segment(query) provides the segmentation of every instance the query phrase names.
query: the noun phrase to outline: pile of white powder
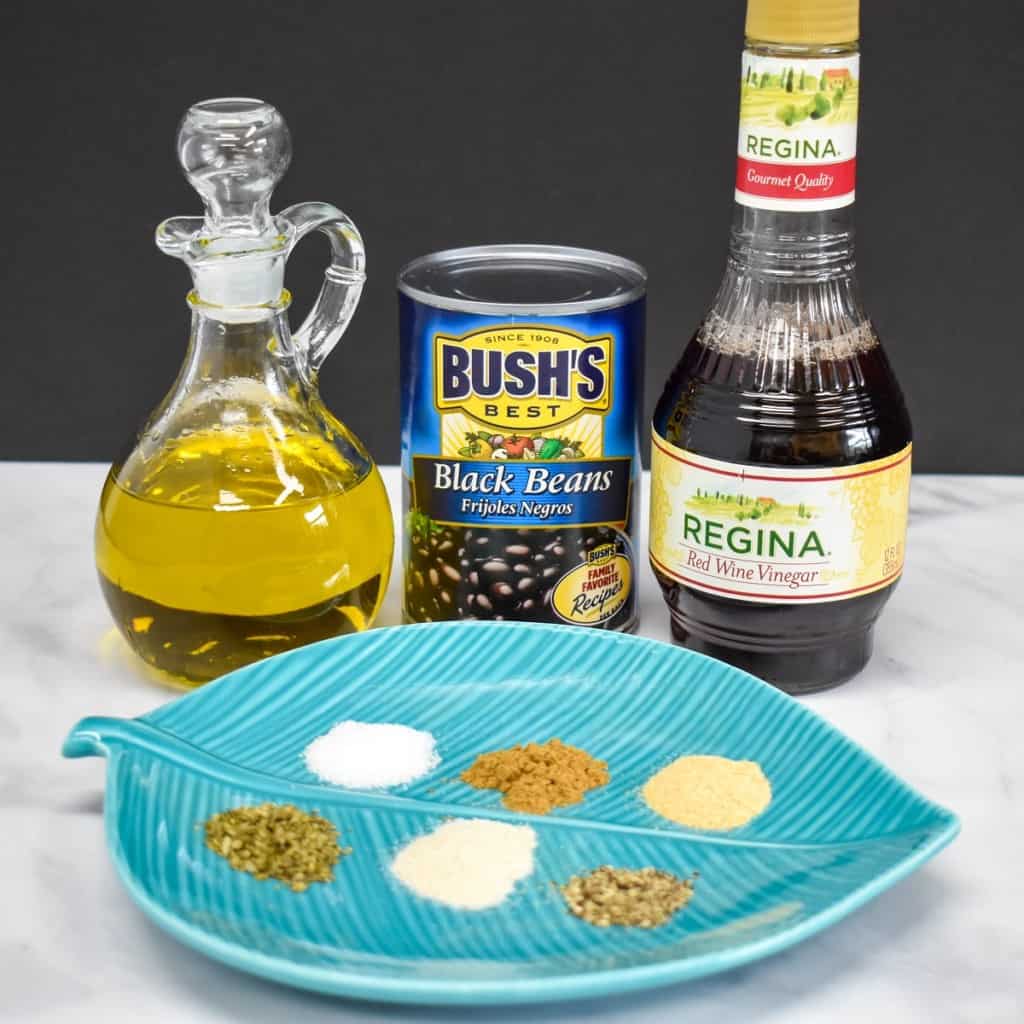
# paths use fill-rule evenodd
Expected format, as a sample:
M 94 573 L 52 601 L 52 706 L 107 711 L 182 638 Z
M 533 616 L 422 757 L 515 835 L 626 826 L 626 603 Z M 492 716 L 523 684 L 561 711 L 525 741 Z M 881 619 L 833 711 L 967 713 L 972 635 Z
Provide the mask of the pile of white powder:
M 490 820 L 470 819 L 451 821 L 441 825 L 433 832 L 413 840 L 399 852 L 392 862 L 392 870 L 399 880 L 419 896 L 462 909 L 481 910 L 498 905 L 511 893 L 517 882 L 532 873 L 536 834 L 532 827 L 510 825 Z
M 431 733 L 398 724 L 361 722 L 349 720 L 338 724 L 307 746 L 304 755 L 308 769 L 325 781 L 348 788 L 372 789 L 401 785 L 419 778 L 435 768 L 439 763 L 435 740 Z

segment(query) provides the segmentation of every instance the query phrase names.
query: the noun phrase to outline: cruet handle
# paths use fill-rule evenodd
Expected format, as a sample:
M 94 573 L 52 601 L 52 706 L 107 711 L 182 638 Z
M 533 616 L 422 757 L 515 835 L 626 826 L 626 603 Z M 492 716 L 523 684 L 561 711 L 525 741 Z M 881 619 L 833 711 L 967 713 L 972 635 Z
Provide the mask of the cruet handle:
M 291 206 L 278 214 L 278 219 L 288 221 L 294 229 L 292 247 L 312 230 L 321 230 L 331 242 L 331 261 L 325 272 L 325 280 L 314 306 L 299 329 L 292 333 L 297 345 L 306 351 L 311 369 L 317 372 L 324 360 L 340 339 L 347 327 L 358 303 L 365 280 L 365 251 L 361 235 L 354 224 L 342 211 L 327 203 L 309 202 Z

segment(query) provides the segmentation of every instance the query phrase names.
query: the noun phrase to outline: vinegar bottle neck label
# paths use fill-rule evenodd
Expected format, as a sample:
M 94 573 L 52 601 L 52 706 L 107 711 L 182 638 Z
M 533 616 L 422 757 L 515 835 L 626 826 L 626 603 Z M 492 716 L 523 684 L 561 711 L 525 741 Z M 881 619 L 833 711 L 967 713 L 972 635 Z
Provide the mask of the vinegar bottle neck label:
M 795 46 L 790 53 L 763 54 L 759 49 L 744 50 L 741 67 L 741 91 L 735 200 L 741 205 L 760 209 L 791 212 L 831 210 L 853 204 L 855 196 L 857 125 L 860 80 L 858 53 L 804 56 Z

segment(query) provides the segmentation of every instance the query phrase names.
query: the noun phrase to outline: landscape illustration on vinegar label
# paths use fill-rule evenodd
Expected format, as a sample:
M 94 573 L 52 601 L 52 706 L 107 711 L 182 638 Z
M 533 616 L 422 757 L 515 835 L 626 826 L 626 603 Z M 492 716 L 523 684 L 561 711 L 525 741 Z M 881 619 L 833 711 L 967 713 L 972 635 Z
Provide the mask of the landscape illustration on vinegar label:
M 740 107 L 736 196 L 738 203 L 770 209 L 829 209 L 853 202 L 855 181 L 857 118 L 859 98 L 858 57 L 827 58 L 793 62 L 783 58 L 763 57 L 746 52 L 743 59 Z
M 778 60 L 772 62 L 772 67 L 763 66 L 769 62 L 751 60 L 746 67 L 741 93 L 741 119 L 746 125 L 773 127 L 779 124 L 790 127 L 807 119 L 825 124 L 857 123 L 858 83 L 848 62 L 842 62 L 837 66 L 822 66 L 822 62 L 797 65 Z M 822 149 L 829 149 L 827 138 Z
M 671 447 L 656 434 L 653 439 L 650 556 L 658 571 L 695 589 L 750 601 L 832 601 L 889 585 L 902 571 L 910 472 L 910 448 L 882 460 L 840 468 L 783 469 L 732 465 Z
M 800 524 L 815 517 L 815 510 L 802 501 L 796 505 L 783 505 L 771 496 L 750 497 L 744 494 L 729 494 L 718 491 L 704 492 L 698 487 L 687 505 L 696 510 L 721 517 L 731 517 L 739 521 L 746 519 L 789 525 Z

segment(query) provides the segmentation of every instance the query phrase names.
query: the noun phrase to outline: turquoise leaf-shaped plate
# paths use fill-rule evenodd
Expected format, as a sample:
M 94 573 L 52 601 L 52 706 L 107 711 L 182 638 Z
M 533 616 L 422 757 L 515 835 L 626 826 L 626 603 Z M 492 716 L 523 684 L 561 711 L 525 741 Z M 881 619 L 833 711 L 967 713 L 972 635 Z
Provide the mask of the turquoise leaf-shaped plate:
M 161 926 L 199 951 L 254 974 L 320 992 L 402 1002 L 492 1004 L 597 996 L 705 976 L 779 951 L 834 923 L 921 865 L 956 836 L 956 816 L 922 797 L 805 707 L 751 676 L 693 652 L 626 635 L 556 626 L 470 623 L 387 628 L 317 644 L 249 666 L 136 720 L 86 719 L 73 730 L 63 749 L 68 757 L 102 754 L 109 758 L 104 819 L 112 858 L 133 899 Z M 451 817 L 479 817 L 530 824 L 538 833 L 535 872 L 497 909 L 465 912 L 419 898 L 396 881 L 388 866 L 397 849 Z M 338 864 L 333 881 L 300 893 L 238 872 L 204 846 L 202 822 L 214 812 L 267 800 L 291 802 L 330 818 L 353 853 Z M 680 828 L 647 809 L 638 790 L 652 773 L 686 752 L 759 761 L 773 785 L 773 802 L 754 822 L 726 834 Z M 608 761 L 612 780 L 581 803 L 543 817 L 506 812 L 496 792 L 471 789 L 457 779 L 479 752 L 557 736 Z M 386 793 L 350 791 L 322 784 L 307 769 L 301 754 L 310 741 L 343 719 L 402 723 L 434 733 L 443 762 L 429 776 Z M 569 915 L 554 884 L 603 864 L 700 874 L 692 902 L 668 924 L 652 929 L 598 928 Z

